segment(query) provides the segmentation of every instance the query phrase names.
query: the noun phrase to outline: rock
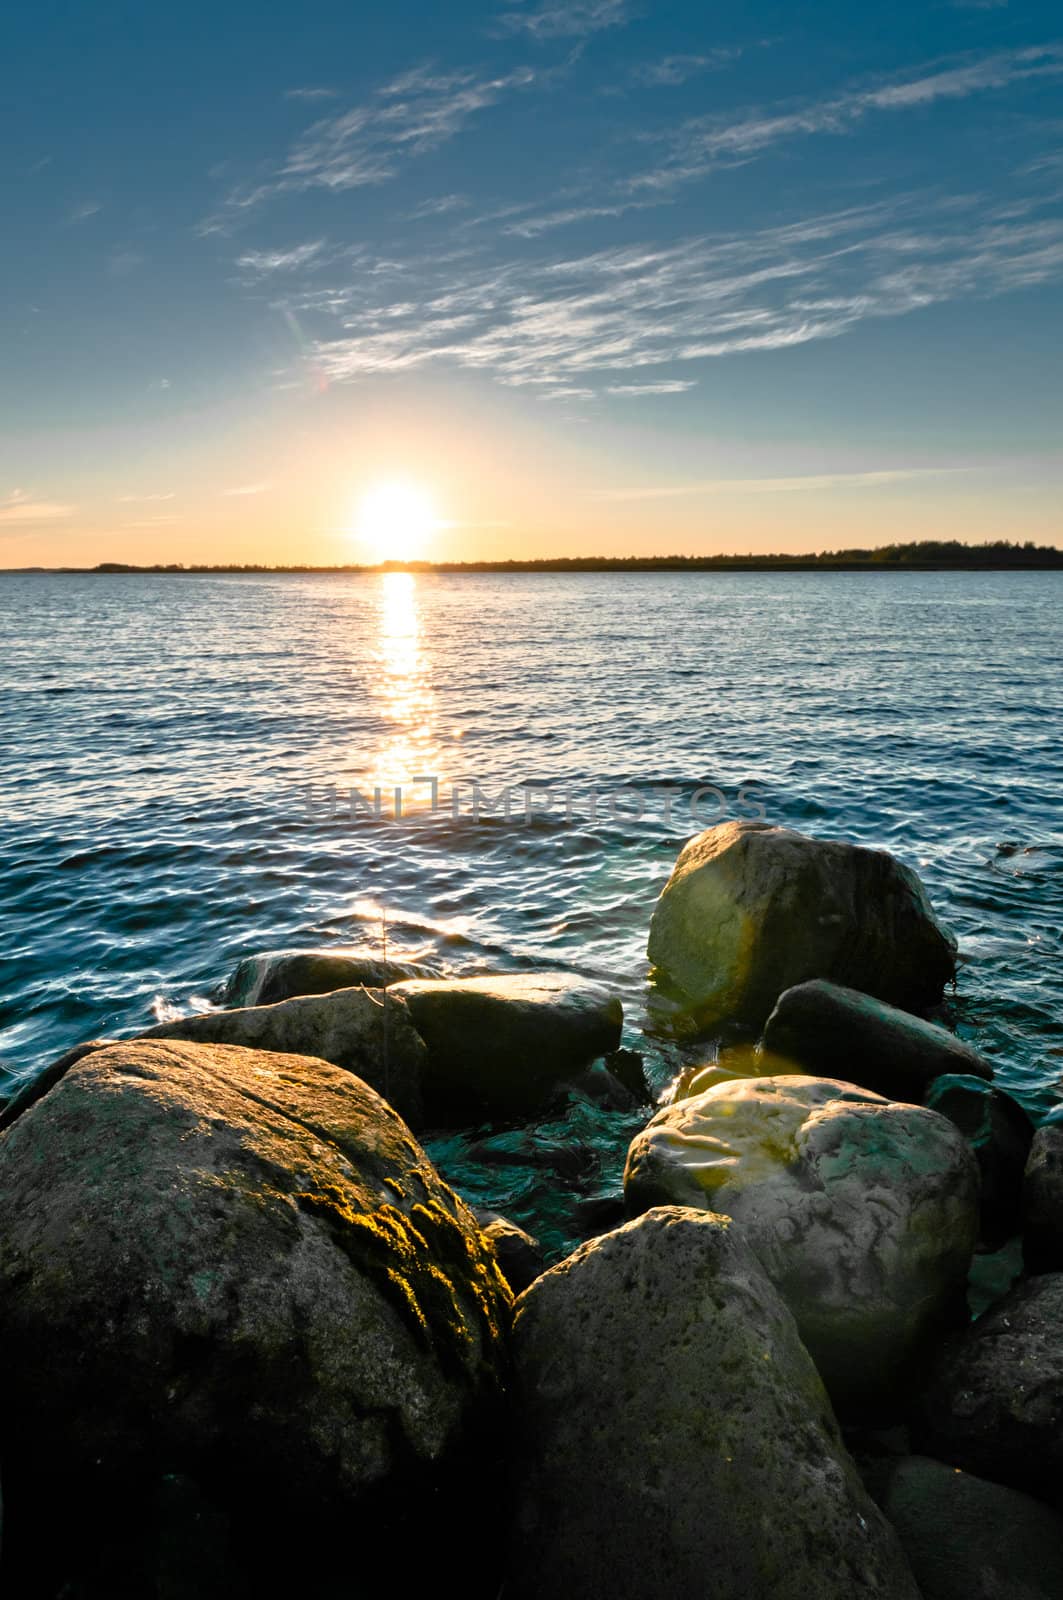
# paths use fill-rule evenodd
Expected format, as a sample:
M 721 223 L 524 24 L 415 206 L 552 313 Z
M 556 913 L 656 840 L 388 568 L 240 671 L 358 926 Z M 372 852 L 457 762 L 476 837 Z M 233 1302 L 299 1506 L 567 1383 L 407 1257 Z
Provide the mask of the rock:
M 918 875 L 888 854 L 837 841 L 820 841 L 760 822 L 734 821 L 707 830 L 686 844 L 652 914 L 648 958 L 665 980 L 681 991 L 705 1022 L 733 1018 L 759 1026 L 785 990 L 814 978 L 827 978 L 898 1006 L 917 1010 L 936 1002 L 955 971 L 956 940 L 936 920 Z
M 1049 1500 L 1063 1510 L 1063 1274 L 1052 1273 L 1025 1280 L 961 1334 L 948 1341 L 935 1364 L 922 1399 L 916 1441 L 925 1452 L 948 1463 Z
M 805 1076 L 804 1070 L 789 1059 L 747 1043 L 720 1047 L 716 1060 L 699 1067 L 686 1068 L 678 1077 L 672 1098 L 676 1101 L 693 1098 L 720 1084 L 770 1076 Z
M 224 1005 L 231 1007 L 250 1007 L 272 1004 L 297 996 L 326 994 L 337 990 L 362 986 L 377 990 L 408 979 L 431 976 L 431 971 L 422 964 L 385 960 L 349 949 L 323 949 L 319 950 L 288 950 L 256 954 L 241 960 L 224 989 Z
M 518 1301 L 513 1337 L 516 1401 L 514 1411 L 515 1521 L 505 1600 L 670 1600 L 681 1595 L 706 1600 L 871 1600 L 919 1600 L 893 1532 L 867 1496 L 841 1442 L 825 1393 L 789 1314 L 739 1234 L 722 1218 L 679 1208 L 663 1208 L 586 1245 L 539 1279 Z
M 963 1074 L 988 1081 L 993 1077 L 992 1067 L 978 1052 L 946 1030 L 850 988 L 816 979 L 783 992 L 764 1028 L 763 1046 L 797 1064 L 805 1073 L 850 1081 L 891 1099 L 922 1103 L 932 1081 L 944 1074 Z
M 600 985 L 560 973 L 536 973 L 464 979 L 405 982 L 387 992 L 408 1007 L 410 1018 L 429 1049 L 425 1080 L 425 1107 L 429 1120 L 444 1123 L 476 1116 L 521 1117 L 541 1109 L 562 1083 L 600 1056 L 618 1048 L 622 1023 L 622 1006 Z
M 1034 1136 L 1034 1125 L 1024 1109 L 1011 1096 L 976 1077 L 950 1073 L 932 1082 L 924 1103 L 955 1123 L 974 1151 L 980 1172 L 980 1239 L 987 1249 L 997 1249 L 1020 1231 L 1022 1223 L 1023 1174 Z
M 516 1223 L 494 1211 L 477 1209 L 476 1220 L 495 1253 L 502 1274 L 514 1295 L 518 1295 L 540 1276 L 544 1268 L 544 1255 L 539 1241 Z
M 1035 1499 L 926 1457 L 908 1456 L 875 1464 L 864 1476 L 871 1493 L 898 1534 L 924 1600 L 1058 1600 L 1063 1594 L 1063 1519 Z
M 427 1064 L 427 1052 L 403 1002 L 392 989 L 371 991 L 359 987 L 319 996 L 298 997 L 272 1005 L 208 1012 L 160 1024 L 140 1035 L 146 1039 L 175 1039 L 313 1056 L 356 1074 L 376 1090 L 415 1128 L 423 1125 L 422 1082 Z
M 443 1183 L 400 1119 L 368 1086 L 331 1064 L 288 1055 L 155 1039 L 111 1045 L 82 1059 L 0 1138 L 0 1356 L 9 1375 L 4 1410 L 7 1583 L 20 1594 L 14 1572 L 32 1573 L 35 1593 L 156 1593 L 132 1583 L 157 1520 L 152 1509 L 164 1480 L 177 1473 L 232 1530 L 245 1568 L 269 1579 L 254 1593 L 323 1593 L 353 1549 L 368 1571 L 388 1569 L 399 1551 L 411 1587 L 435 1572 L 438 1547 L 474 1498 L 492 1493 L 497 1370 L 510 1297 L 471 1213 Z M 498 1589 L 486 1546 L 482 1596 Z M 119 1506 L 122 1543 L 106 1551 Z M 54 1537 L 55 1507 L 62 1504 L 63 1538 Z
M 663 1203 L 696 1206 L 733 1217 L 794 1314 L 799 1330 L 837 1406 L 852 1410 L 890 1404 L 931 1337 L 961 1302 L 977 1229 L 978 1177 L 973 1156 L 955 1126 L 932 1111 L 892 1102 L 843 1082 L 805 1077 L 782 1077 L 726 1083 L 660 1111 L 630 1146 L 624 1180 L 628 1207 L 635 1212 Z
M 1024 1177 L 1022 1203 L 1025 1259 L 1028 1270 L 1034 1273 L 1063 1270 L 1063 1124 L 1050 1121 L 1037 1130 L 1030 1149 Z

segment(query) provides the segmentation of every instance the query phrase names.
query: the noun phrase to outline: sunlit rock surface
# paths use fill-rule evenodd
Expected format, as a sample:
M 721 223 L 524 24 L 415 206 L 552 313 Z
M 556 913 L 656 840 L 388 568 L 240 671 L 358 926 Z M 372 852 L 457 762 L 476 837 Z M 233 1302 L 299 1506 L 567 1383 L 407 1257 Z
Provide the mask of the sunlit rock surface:
M 925 1457 L 905 1456 L 879 1461 L 863 1474 L 869 1489 L 898 1534 L 924 1600 L 1058 1600 L 1063 1594 L 1063 1519 L 1045 1505 L 1028 1496 Z
M 621 1004 L 603 986 L 575 976 L 550 972 L 402 983 L 388 992 L 405 1004 L 429 1051 L 424 1091 L 427 1119 L 447 1123 L 477 1115 L 520 1116 L 539 1111 L 559 1085 L 619 1045 L 623 1015 Z
M 663 1204 L 698 1206 L 733 1217 L 788 1305 L 837 1405 L 880 1403 L 895 1389 L 925 1341 L 961 1296 L 978 1231 L 978 1177 L 974 1158 L 958 1129 L 935 1112 L 889 1101 L 839 1081 L 801 1077 L 778 1077 L 726 1083 L 662 1110 L 631 1143 L 625 1173 L 625 1194 L 631 1212 Z
M 54 1593 L 127 1593 L 139 1560 L 153 1571 L 159 1486 L 178 1473 L 224 1518 L 228 1540 L 273 1593 L 278 1574 L 300 1575 L 301 1592 L 318 1593 L 336 1555 L 380 1572 L 401 1558 L 406 1573 L 420 1574 L 426 1553 L 474 1493 L 478 1504 L 493 1492 L 491 1416 L 497 1393 L 496 1363 L 511 1297 L 471 1213 L 441 1181 L 402 1121 L 365 1083 L 324 1061 L 212 1045 L 144 1039 L 97 1050 L 77 1063 L 0 1137 L 0 1359 L 9 1378 L 3 1420 L 8 1572 L 55 1578 Z M 63 1539 L 51 1537 L 56 1505 L 62 1504 Z
M 681 993 L 703 1020 L 736 1019 L 752 1024 L 762 1023 L 783 991 L 813 978 L 826 978 L 902 1007 L 920 1008 L 937 1001 L 954 972 L 956 940 L 937 922 L 918 875 L 888 854 L 842 842 L 819 840 L 761 822 L 733 821 L 708 830 L 686 844 L 655 907 L 649 936 L 648 957 L 663 979 Z
M 947 1343 L 934 1366 L 922 1401 L 919 1446 L 939 1459 L 1054 1502 L 1063 1510 L 1063 1272 L 1035 1276 L 1020 1284 L 968 1328 Z
M 539 1279 L 518 1301 L 514 1335 L 515 1526 L 505 1600 L 672 1600 L 680 1595 L 712 1600 L 851 1600 L 856 1596 L 919 1600 L 894 1534 L 867 1495 L 844 1448 L 820 1379 L 798 1337 L 792 1317 L 736 1229 L 721 1218 L 679 1208 L 663 1208 L 587 1245 Z
M 431 975 L 430 970 L 421 964 L 380 959 L 355 950 L 322 949 L 318 950 L 285 950 L 255 954 L 241 961 L 229 979 L 224 992 L 224 1004 L 231 1007 L 250 1007 L 273 1004 L 296 996 L 324 994 L 361 985 L 374 989 L 383 988 L 402 981 Z
M 789 1058 L 810 1075 L 840 1078 L 890 1098 L 921 1103 L 931 1082 L 943 1074 L 964 1074 L 989 1081 L 994 1076 L 989 1062 L 970 1046 L 945 1029 L 856 991 L 824 980 L 813 980 L 783 992 L 764 1028 L 763 1045 L 769 1052 Z
M 402 1000 L 395 997 L 394 991 L 349 988 L 318 996 L 296 997 L 276 1004 L 210 1012 L 159 1024 L 146 1032 L 142 1038 L 178 1039 L 207 1044 L 226 1044 L 262 1050 L 315 1056 L 355 1074 L 375 1089 L 415 1128 L 423 1124 L 422 1083 L 428 1054 Z

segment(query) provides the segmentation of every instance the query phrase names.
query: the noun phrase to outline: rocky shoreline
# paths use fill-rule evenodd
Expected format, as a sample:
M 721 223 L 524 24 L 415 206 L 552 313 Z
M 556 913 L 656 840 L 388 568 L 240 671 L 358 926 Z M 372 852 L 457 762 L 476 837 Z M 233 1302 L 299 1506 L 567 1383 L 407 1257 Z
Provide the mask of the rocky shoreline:
M 560 973 L 450 979 L 430 970 L 337 950 L 254 955 L 239 965 L 219 1010 L 159 1025 L 132 1041 L 90 1040 L 48 1068 L 0 1113 L 0 1347 L 8 1389 L 0 1427 L 4 1596 L 80 1600 L 105 1596 L 408 1595 L 453 1580 L 483 1600 L 896 1597 L 901 1600 L 1046 1600 L 1063 1595 L 1063 1116 L 1036 1129 L 981 1055 L 930 1018 L 955 973 L 956 947 L 914 873 L 887 854 L 742 821 L 712 828 L 686 845 L 653 913 L 648 945 L 662 1006 L 694 1037 L 729 1040 L 653 1105 L 636 1052 L 621 1049 L 622 1008 L 606 987 Z M 572 1086 L 603 1104 L 646 1115 L 627 1152 L 622 1215 L 587 1212 L 586 1242 L 547 1271 L 536 1240 L 497 1211 L 473 1211 L 439 1176 L 417 1135 L 487 1122 L 532 1122 Z

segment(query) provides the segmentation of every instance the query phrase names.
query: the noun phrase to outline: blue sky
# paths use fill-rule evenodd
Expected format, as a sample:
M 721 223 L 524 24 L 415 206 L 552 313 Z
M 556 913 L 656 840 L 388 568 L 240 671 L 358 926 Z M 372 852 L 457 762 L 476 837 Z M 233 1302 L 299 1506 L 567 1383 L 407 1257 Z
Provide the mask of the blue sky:
M 1063 23 L 1054 7 L 1017 4 L 722 6 L 603 0 L 308 6 L 52 4 L 20 5 L 1 25 L 4 249 L 0 277 L 0 564 L 111 559 L 357 559 L 357 498 L 385 479 L 421 485 L 439 511 L 435 553 L 446 556 L 611 550 L 816 548 L 910 536 L 1058 538 L 1063 267 Z

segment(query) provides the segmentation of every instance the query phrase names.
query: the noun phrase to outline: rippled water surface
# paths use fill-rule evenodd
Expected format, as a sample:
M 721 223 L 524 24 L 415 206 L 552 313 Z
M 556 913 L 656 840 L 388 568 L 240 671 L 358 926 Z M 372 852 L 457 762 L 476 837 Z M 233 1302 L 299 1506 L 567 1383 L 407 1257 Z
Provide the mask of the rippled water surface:
M 962 943 L 956 1026 L 994 1059 L 1001 1078 L 1039 1115 L 1056 1103 L 1063 1060 L 1063 832 L 1060 813 L 1063 574 L 667 574 L 489 576 L 195 576 L 0 574 L 4 741 L 0 756 L 0 1057 L 7 1074 L 28 1074 L 86 1036 L 137 1030 L 162 1016 L 204 1007 L 240 956 L 265 948 L 333 944 L 379 947 L 383 908 L 393 952 L 431 957 L 454 973 L 563 966 L 610 980 L 626 1002 L 628 1043 L 645 1051 L 657 1086 L 701 1049 L 643 1037 L 646 933 L 652 906 L 692 822 L 693 791 L 706 822 L 762 805 L 769 820 L 890 849 L 917 868 Z M 577 1101 L 533 1134 L 493 1130 L 431 1142 L 433 1152 L 463 1191 L 539 1224 L 556 1249 L 572 1231 L 551 1193 L 594 1199 L 614 1191 L 632 1120 Z M 473 779 L 493 798 L 503 785 L 551 785 L 532 797 L 534 819 L 471 810 Z M 332 805 L 353 786 L 369 801 L 381 786 L 383 818 Z M 402 787 L 404 816 L 394 819 L 394 787 Z

